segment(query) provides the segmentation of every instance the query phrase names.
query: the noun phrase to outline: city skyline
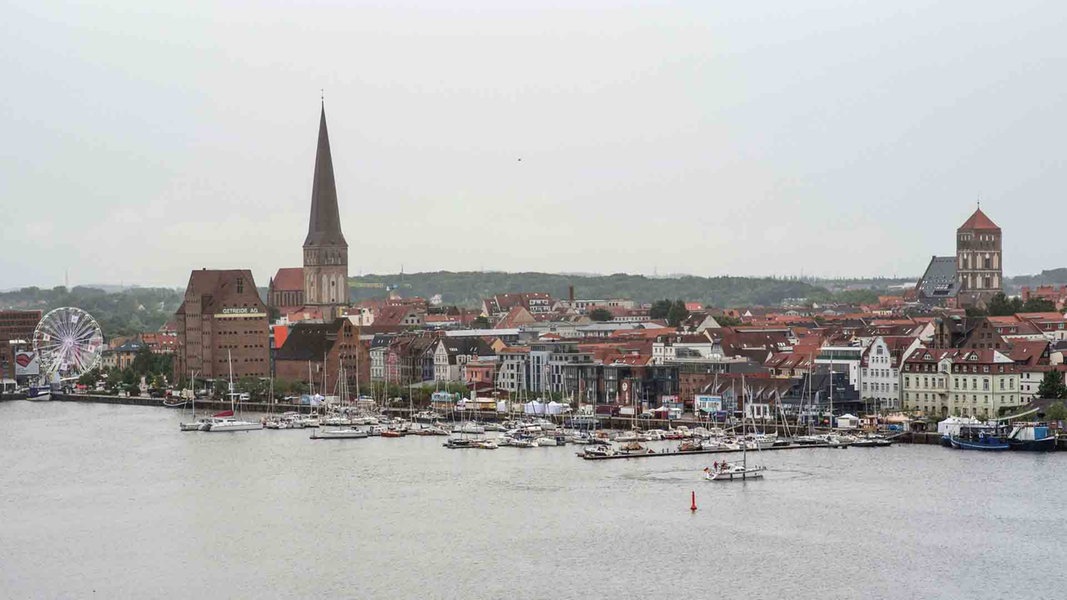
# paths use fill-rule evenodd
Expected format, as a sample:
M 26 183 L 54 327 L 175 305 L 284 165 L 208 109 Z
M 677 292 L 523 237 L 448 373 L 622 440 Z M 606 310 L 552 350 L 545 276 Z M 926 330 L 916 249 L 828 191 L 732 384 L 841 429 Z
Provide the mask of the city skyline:
M 7 207 L 6 240 L 27 240 L 0 257 L 0 288 L 91 283 L 181 286 L 191 268 L 250 268 L 261 283 L 280 267 L 299 265 L 310 197 L 320 88 L 325 88 L 342 224 L 350 246 L 349 274 L 452 270 L 774 276 L 919 276 L 932 256 L 952 253 L 955 232 L 977 203 L 1004 229 L 1004 274 L 1011 277 L 1064 266 L 1051 226 L 1034 216 L 1056 213 L 1063 176 L 1056 144 L 1065 127 L 1055 108 L 1067 92 L 1055 66 L 1067 55 L 1057 27 L 1067 9 L 1054 3 L 969 4 L 965 18 L 949 6 L 894 5 L 819 11 L 791 6 L 679 6 L 575 9 L 459 4 L 446 11 L 418 2 L 400 8 L 323 6 L 304 12 L 303 27 L 283 21 L 284 7 L 190 14 L 175 4 L 128 15 L 119 3 L 64 12 L 28 3 L 4 9 L 13 34 L 0 43 L 9 57 L 34 52 L 36 61 L 14 66 L 10 86 L 23 92 L 1 100 L 0 121 L 10 133 L 0 186 Z

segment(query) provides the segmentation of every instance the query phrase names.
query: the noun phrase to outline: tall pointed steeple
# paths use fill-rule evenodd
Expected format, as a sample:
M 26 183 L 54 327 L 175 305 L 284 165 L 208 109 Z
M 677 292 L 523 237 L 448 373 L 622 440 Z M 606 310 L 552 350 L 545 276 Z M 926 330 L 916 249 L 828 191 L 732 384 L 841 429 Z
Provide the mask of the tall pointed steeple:
M 320 114 L 319 132 L 315 163 L 308 233 L 303 246 L 303 267 L 305 295 L 304 300 L 305 304 L 329 307 L 323 313 L 336 316 L 338 307 L 347 305 L 348 299 L 347 271 L 348 257 L 348 246 L 341 229 L 335 180 L 324 109 L 324 104 Z
M 321 110 L 313 183 L 312 199 L 308 233 L 304 243 L 305 247 L 317 245 L 347 245 L 341 230 L 336 188 L 324 108 L 324 103 Z

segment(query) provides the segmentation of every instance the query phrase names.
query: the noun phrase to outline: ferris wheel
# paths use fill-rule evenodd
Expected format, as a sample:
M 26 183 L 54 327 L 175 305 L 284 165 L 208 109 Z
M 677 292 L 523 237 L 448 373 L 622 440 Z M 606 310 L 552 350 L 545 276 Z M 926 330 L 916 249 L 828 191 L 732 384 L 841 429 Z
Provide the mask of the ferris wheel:
M 73 379 L 96 367 L 100 363 L 103 346 L 103 337 L 101 328 L 95 319 L 86 311 L 73 307 L 61 307 L 48 312 L 41 320 L 35 329 L 33 339 L 33 345 L 39 359 L 42 379 Z

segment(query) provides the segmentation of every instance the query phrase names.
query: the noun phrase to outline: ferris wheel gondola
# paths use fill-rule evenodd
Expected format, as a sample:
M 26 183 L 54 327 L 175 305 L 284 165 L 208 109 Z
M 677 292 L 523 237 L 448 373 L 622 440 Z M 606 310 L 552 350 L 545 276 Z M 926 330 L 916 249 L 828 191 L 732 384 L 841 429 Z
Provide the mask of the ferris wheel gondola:
M 73 307 L 64 307 L 52 310 L 43 317 L 35 329 L 33 339 L 34 348 L 40 361 L 41 378 L 48 381 L 76 379 L 100 364 L 104 342 L 101 328 L 95 319 L 84 310 Z

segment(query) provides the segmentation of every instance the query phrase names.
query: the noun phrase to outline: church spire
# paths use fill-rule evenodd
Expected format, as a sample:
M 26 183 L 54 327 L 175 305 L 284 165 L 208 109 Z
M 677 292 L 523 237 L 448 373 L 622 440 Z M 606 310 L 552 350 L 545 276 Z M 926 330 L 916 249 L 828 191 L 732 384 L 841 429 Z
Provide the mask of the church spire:
M 313 183 L 312 198 L 308 234 L 304 243 L 305 247 L 311 246 L 340 245 L 348 247 L 341 230 L 335 181 L 323 102 L 321 111 Z

